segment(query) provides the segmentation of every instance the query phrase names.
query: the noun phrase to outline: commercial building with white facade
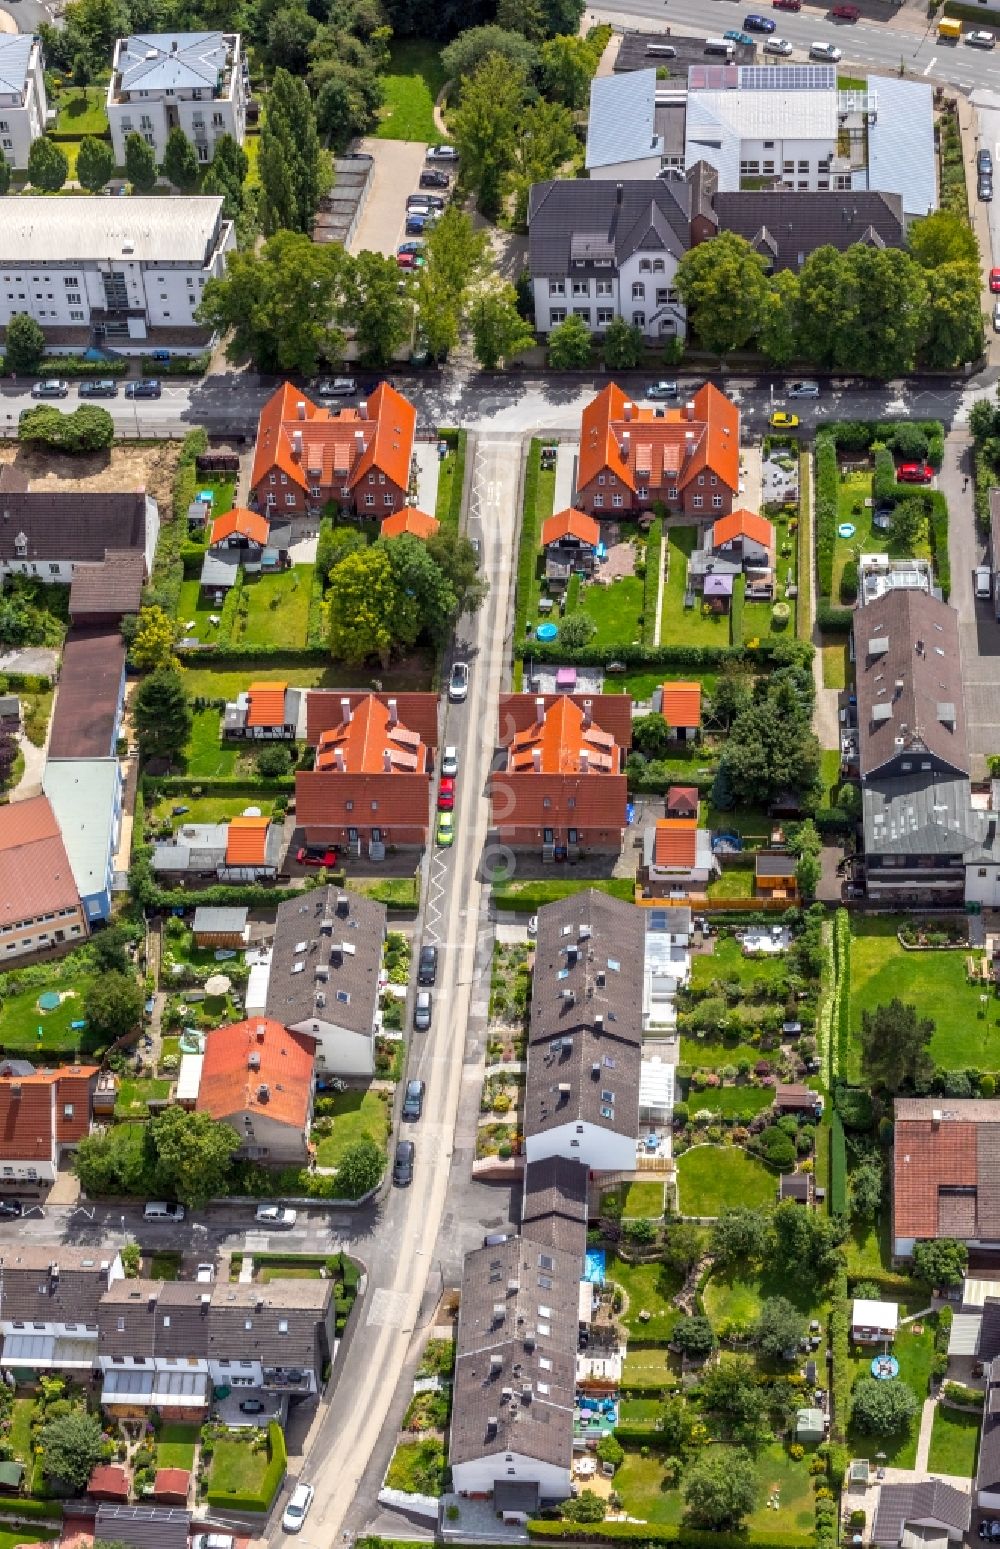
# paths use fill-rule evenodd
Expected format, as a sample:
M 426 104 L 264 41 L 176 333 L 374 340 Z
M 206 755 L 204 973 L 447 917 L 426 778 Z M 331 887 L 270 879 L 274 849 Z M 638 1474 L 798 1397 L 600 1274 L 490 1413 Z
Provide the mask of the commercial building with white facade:
M 53 347 L 84 350 L 95 341 L 126 351 L 140 351 L 164 329 L 174 350 L 202 350 L 206 334 L 193 317 L 207 280 L 223 275 L 228 251 L 235 245 L 233 223 L 224 218 L 221 196 L 201 196 L 108 198 L 97 196 L 72 198 L 20 197 L 7 203 L 0 238 L 0 327 L 5 328 L 16 313 L 27 313 L 39 323 Z
M 0 146 L 8 163 L 16 169 L 26 169 L 32 143 L 44 133 L 47 113 L 47 98 L 44 79 L 44 58 L 40 39 L 29 34 L 17 34 L 0 37 Z
M 170 130 L 179 127 L 194 145 L 199 162 L 211 162 L 218 139 L 227 134 L 241 144 L 245 138 L 247 106 L 250 94 L 248 69 L 239 34 L 212 32 L 136 35 L 117 40 L 106 102 L 106 106 L 117 165 L 124 165 L 126 136 L 136 131 L 155 151 L 158 164 L 162 160 Z

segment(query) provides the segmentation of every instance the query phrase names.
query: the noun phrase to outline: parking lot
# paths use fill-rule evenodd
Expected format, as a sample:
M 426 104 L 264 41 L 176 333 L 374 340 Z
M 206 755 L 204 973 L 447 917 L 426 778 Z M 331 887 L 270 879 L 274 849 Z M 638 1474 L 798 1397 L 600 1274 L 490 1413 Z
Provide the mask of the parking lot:
M 373 250 L 392 257 L 403 238 L 406 197 L 418 189 L 420 174 L 424 169 L 427 146 L 422 143 L 372 138 L 366 138 L 361 143 L 360 149 L 374 157 L 373 179 L 364 210 L 350 244 L 350 251 Z

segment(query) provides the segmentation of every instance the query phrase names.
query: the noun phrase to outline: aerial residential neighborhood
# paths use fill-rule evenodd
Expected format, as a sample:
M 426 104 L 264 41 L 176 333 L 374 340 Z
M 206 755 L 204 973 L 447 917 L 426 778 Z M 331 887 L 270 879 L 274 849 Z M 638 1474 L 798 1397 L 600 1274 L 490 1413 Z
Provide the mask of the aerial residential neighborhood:
M 625 4 L 324 5 L 0 0 L 0 1478 L 0 1548 L 249 1549 L 635 1543 L 782 1549 L 935 1549 L 1000 1541 L 1000 248 L 998 0 Z

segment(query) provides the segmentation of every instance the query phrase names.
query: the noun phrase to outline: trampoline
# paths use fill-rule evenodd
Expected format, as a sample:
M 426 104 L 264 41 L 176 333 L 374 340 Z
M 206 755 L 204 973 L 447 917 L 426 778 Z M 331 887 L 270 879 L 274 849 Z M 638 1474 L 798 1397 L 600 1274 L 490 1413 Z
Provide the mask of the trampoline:
M 38 998 L 38 1006 L 41 1011 L 51 1011 L 57 1009 L 61 1003 L 61 995 L 57 992 L 44 992 Z
M 593 1285 L 601 1286 L 604 1282 L 605 1276 L 606 1257 L 604 1249 L 588 1249 L 585 1256 L 585 1264 L 584 1279 Z
M 855 535 L 856 528 L 854 524 L 849 522 L 843 522 L 838 527 L 838 535 L 844 539 L 849 539 Z
M 558 632 L 558 626 L 550 622 L 544 622 L 538 626 L 536 633 L 537 639 L 544 642 L 556 639 Z
M 872 1358 L 870 1367 L 871 1375 L 878 1380 L 888 1380 L 898 1376 L 899 1368 L 899 1362 L 894 1355 L 887 1353 Z
M 741 835 L 735 832 L 723 831 L 712 836 L 711 845 L 713 852 L 726 851 L 740 852 L 744 846 Z

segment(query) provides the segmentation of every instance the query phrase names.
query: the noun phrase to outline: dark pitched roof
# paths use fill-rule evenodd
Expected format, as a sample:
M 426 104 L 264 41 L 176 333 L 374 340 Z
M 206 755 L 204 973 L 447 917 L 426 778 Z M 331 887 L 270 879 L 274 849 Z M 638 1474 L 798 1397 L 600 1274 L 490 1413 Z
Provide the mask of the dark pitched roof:
M 582 1163 L 559 1157 L 550 1157 L 529 1163 L 525 1171 L 523 1188 L 521 1226 L 522 1235 L 537 1243 L 552 1246 L 582 1255 L 585 1251 L 588 1216 L 588 1169 Z
M 291 1027 L 319 1018 L 361 1034 L 371 1034 L 377 997 L 386 917 L 386 907 L 367 898 L 330 885 L 283 902 L 277 909 L 266 1003 L 266 1015 Z M 325 995 L 325 1006 L 317 1007 L 316 994 Z M 317 968 L 326 969 L 325 978 L 317 977 Z
M 755 875 L 759 877 L 779 877 L 794 876 L 796 869 L 796 857 L 789 852 L 775 851 L 757 851 L 755 855 Z
M 49 1247 L 24 1244 L 10 1244 L 0 1256 L 0 1315 L 5 1321 L 82 1323 L 92 1328 L 98 1326 L 98 1311 L 101 1299 L 108 1287 L 108 1278 L 114 1252 L 63 1245 Z
M 564 276 L 570 272 L 571 258 L 589 258 L 607 255 L 619 265 L 637 251 L 668 252 L 679 259 L 689 247 L 688 186 L 682 178 L 630 181 L 617 185 L 611 180 L 553 180 L 533 185 L 529 196 L 529 267 L 533 277 Z
M 186 1549 L 191 1522 L 191 1514 L 181 1508 L 161 1509 L 141 1505 L 107 1504 L 98 1507 L 94 1525 L 94 1543 L 124 1543 L 135 1549 Z
M 899 1544 L 904 1524 L 935 1521 L 964 1532 L 968 1529 L 971 1516 L 971 1500 L 968 1494 L 940 1480 L 930 1479 L 913 1483 L 887 1483 L 882 1485 L 872 1536 L 873 1543 L 894 1548 Z
M 209 1346 L 208 1327 L 211 1289 L 197 1282 L 165 1282 L 150 1280 L 127 1279 L 114 1282 L 102 1299 L 98 1317 L 100 1355 L 112 1358 L 126 1356 L 183 1360 L 207 1357 Z
M 968 856 L 986 846 L 989 829 L 989 814 L 971 805 L 971 787 L 968 778 L 937 774 L 930 771 L 887 779 L 875 777 L 862 788 L 863 823 L 866 853 L 870 855 L 891 853 L 907 855 Z
M 137 550 L 109 550 L 101 562 L 81 564 L 76 567 L 70 589 L 69 610 L 71 619 L 85 623 L 91 615 L 131 614 L 139 611 L 145 564 L 143 553 Z
M 113 493 L 41 489 L 31 490 L 12 488 L 5 472 L 0 482 L 0 560 L 103 561 L 107 550 L 144 550 L 146 537 L 146 497 L 143 491 Z M 24 536 L 27 545 L 19 546 L 15 539 Z
M 983 1303 L 977 1351 L 978 1358 L 986 1365 L 1000 1356 L 1000 1297 L 986 1297 Z
M 991 558 L 994 570 L 1000 570 L 1000 488 L 993 487 L 989 492 L 989 503 L 991 550 Z
M 781 1175 L 779 1186 L 779 1198 L 807 1202 L 809 1198 L 809 1175 L 801 1172 L 794 1172 Z
M 976 1480 L 976 1490 L 994 1492 L 1000 1488 L 1000 1414 L 994 1413 L 990 1403 L 985 1416 L 981 1438 Z
M 777 190 L 716 192 L 713 206 L 719 230 L 734 232 L 744 237 L 775 269 L 800 269 L 806 258 L 817 248 L 828 245 L 842 251 L 857 243 L 884 248 L 904 248 L 907 236 L 900 194 L 862 191 L 848 193 Z
M 532 999 L 525 1104 L 525 1135 L 532 1136 L 572 1122 L 586 1121 L 615 1133 L 636 1137 L 642 1036 L 642 987 L 645 959 L 645 916 L 638 907 L 590 889 L 545 906 L 539 911 Z
M 924 591 L 893 589 L 855 612 L 854 621 L 861 776 L 863 781 L 895 759 L 928 754 L 959 774 L 969 774 L 957 612 Z
M 583 1267 L 582 1257 L 516 1237 L 503 1244 L 474 1251 L 465 1258 L 457 1335 L 449 1457 L 453 1465 L 513 1451 L 568 1469 L 572 1457 L 574 1392 L 579 1320 L 579 1284 Z
M 110 754 L 122 687 L 125 659 L 125 644 L 118 630 L 84 631 L 70 630 L 65 643 L 47 756 L 54 759 L 77 759 L 106 757 Z
M 208 1318 L 208 1354 L 213 1359 L 255 1359 L 267 1365 L 317 1370 L 331 1356 L 327 1327 L 333 1303 L 333 1283 L 329 1280 L 287 1280 L 261 1284 L 215 1283 Z

